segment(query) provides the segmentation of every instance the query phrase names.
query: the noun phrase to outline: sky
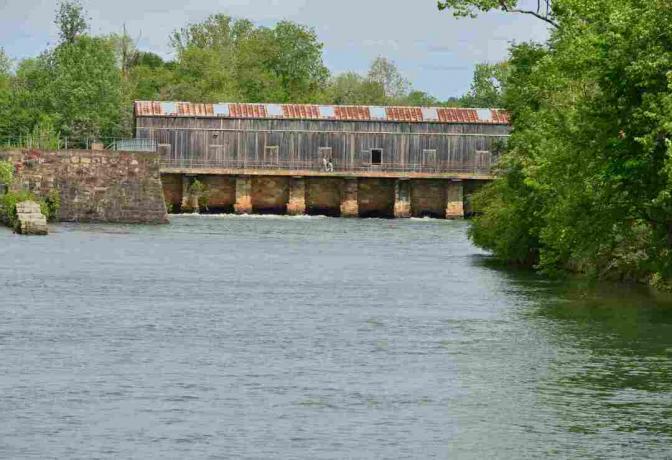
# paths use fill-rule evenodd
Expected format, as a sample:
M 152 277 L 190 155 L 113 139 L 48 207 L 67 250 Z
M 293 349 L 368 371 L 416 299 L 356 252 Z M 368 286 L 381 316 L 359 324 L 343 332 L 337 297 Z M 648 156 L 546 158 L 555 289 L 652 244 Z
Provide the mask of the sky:
M 393 60 L 416 89 L 425 91 L 441 99 L 463 95 L 470 85 L 475 64 L 482 62 L 496 62 L 505 59 L 510 42 L 543 41 L 548 32 L 544 23 L 527 16 L 492 12 L 474 19 L 456 19 L 448 12 L 437 11 L 436 0 L 81 0 L 91 18 L 91 31 L 97 34 L 120 32 L 125 24 L 129 34 L 137 40 L 139 48 L 155 52 L 167 58 L 174 56 L 167 39 L 172 31 L 190 22 L 197 22 L 214 13 L 222 13 L 250 19 L 259 25 L 269 26 L 281 20 L 289 20 L 312 26 L 323 43 L 325 63 L 333 73 L 352 71 L 365 73 L 374 58 L 381 55 Z M 57 0 L 0 0 L 0 44 L 11 57 L 17 59 L 34 56 L 57 41 L 57 30 L 53 22 Z

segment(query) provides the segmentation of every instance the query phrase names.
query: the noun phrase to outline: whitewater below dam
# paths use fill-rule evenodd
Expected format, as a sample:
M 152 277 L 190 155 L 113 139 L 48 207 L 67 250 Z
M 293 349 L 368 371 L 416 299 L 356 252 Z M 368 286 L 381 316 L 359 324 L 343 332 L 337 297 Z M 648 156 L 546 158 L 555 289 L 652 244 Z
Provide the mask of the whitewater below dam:
M 246 216 L 173 216 L 166 226 L 54 224 L 48 237 L 25 238 L 0 229 L 0 458 L 136 458 L 140 459 L 227 458 L 474 458 L 672 458 L 672 299 L 641 288 L 549 279 L 499 267 L 467 240 L 467 223 L 422 219 L 400 220 Z

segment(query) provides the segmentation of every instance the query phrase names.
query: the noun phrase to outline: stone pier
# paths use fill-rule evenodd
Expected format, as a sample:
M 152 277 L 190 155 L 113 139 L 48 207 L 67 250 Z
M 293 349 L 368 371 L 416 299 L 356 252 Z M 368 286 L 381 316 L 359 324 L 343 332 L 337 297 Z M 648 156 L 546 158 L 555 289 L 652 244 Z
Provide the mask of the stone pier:
M 447 183 L 446 198 L 446 219 L 460 219 L 464 218 L 464 190 L 462 181 L 454 180 Z
M 252 201 L 252 182 L 250 176 L 238 176 L 236 179 L 236 201 L 234 207 L 236 214 L 251 214 L 253 210 Z
M 394 217 L 399 218 L 411 218 L 411 183 L 407 180 L 395 180 L 395 194 L 394 213 Z
M 17 223 L 15 230 L 17 233 L 25 235 L 48 235 L 47 219 L 42 213 L 39 204 L 33 201 L 24 201 L 16 204 Z
M 306 189 L 304 177 L 292 177 L 289 182 L 289 200 L 287 206 L 287 214 L 292 216 L 303 215 L 306 213 Z
M 348 178 L 343 181 L 341 188 L 341 202 L 340 207 L 341 217 L 359 217 L 358 192 L 358 179 L 354 178 Z

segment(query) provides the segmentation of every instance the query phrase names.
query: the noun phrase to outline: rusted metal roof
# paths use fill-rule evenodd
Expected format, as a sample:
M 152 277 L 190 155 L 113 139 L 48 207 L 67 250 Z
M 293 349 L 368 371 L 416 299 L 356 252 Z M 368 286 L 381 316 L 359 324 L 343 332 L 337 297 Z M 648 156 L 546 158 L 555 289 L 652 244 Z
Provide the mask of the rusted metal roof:
M 292 104 L 206 103 L 135 101 L 135 114 L 139 117 L 190 117 L 254 119 L 303 119 L 351 121 L 431 122 L 438 123 L 483 124 L 509 124 L 508 112 L 500 109 L 492 109 L 429 107 L 389 107 Z

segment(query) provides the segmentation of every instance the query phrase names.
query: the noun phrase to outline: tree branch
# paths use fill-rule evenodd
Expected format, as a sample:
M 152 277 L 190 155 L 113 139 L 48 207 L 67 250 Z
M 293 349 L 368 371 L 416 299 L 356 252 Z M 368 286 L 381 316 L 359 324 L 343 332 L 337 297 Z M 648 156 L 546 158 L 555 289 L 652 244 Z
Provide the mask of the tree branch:
M 539 8 L 536 12 L 532 10 L 527 10 L 512 8 L 507 4 L 507 0 L 499 0 L 499 4 L 504 11 L 510 13 L 515 13 L 531 15 L 551 25 L 556 28 L 559 28 L 559 23 L 550 18 L 549 14 L 541 14 Z M 546 2 L 548 9 L 548 2 Z

